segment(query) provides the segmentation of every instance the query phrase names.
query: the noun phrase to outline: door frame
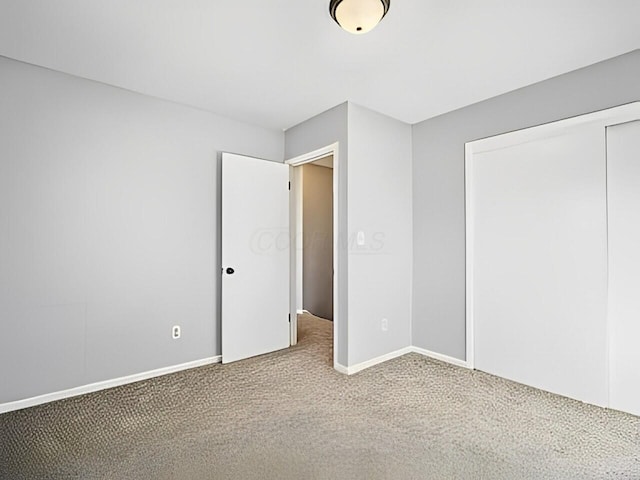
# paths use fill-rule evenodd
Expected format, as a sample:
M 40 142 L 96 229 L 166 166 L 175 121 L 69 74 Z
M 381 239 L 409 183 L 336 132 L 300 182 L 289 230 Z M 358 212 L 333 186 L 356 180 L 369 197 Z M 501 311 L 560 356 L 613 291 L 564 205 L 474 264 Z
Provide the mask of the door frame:
M 338 142 L 284 161 L 291 167 L 290 172 L 291 189 L 290 200 L 290 230 L 293 235 L 290 252 L 291 257 L 290 266 L 290 290 L 291 294 L 290 311 L 291 317 L 290 328 L 291 346 L 297 344 L 297 322 L 298 304 L 302 300 L 299 286 L 303 283 L 299 270 L 302 254 L 302 238 L 298 238 L 298 232 L 301 228 L 301 214 L 302 200 L 301 177 L 295 167 L 301 166 L 331 155 L 333 156 L 333 176 L 332 180 L 333 186 L 333 356 L 334 366 L 337 361 L 337 355 L 339 315 L 339 300 L 338 251 L 340 234 L 339 225 L 339 206 L 340 202 L 339 175 L 339 145 Z

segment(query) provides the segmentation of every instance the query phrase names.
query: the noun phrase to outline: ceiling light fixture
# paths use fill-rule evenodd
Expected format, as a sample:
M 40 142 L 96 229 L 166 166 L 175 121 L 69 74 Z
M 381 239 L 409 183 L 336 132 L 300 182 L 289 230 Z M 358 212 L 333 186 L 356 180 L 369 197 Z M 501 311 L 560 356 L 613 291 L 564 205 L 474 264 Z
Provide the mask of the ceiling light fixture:
M 389 10 L 390 4 L 390 0 L 331 0 L 329 9 L 332 18 L 345 30 L 354 34 L 362 34 L 371 30 L 379 23 Z

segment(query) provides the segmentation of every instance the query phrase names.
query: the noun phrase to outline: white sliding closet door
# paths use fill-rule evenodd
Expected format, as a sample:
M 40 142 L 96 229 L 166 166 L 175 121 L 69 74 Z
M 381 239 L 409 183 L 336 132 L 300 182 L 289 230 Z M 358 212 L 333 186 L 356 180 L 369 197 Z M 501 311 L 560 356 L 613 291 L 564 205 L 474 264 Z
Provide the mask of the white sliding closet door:
M 551 137 L 531 138 L 487 151 L 474 152 L 473 159 L 467 166 L 468 224 L 471 300 L 474 329 L 475 368 L 545 390 L 599 405 L 607 405 L 607 336 L 605 319 L 607 311 L 607 250 L 605 130 L 601 127 L 588 125 L 573 128 Z
M 607 143 L 609 227 L 609 316 L 610 338 L 610 407 L 616 409 L 640 415 L 640 120 L 607 128 Z

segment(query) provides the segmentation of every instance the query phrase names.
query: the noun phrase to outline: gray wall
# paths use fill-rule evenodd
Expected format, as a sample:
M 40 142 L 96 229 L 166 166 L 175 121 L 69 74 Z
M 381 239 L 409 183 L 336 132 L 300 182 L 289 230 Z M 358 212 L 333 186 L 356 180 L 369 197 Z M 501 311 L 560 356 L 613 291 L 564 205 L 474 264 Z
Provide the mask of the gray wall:
M 350 103 L 345 103 L 311 119 L 285 132 L 285 152 L 288 159 L 340 141 L 338 172 L 341 184 L 339 210 L 341 232 L 348 232 L 339 239 L 338 263 L 339 267 L 340 289 L 338 326 L 339 330 L 338 361 L 345 366 L 352 366 L 411 345 L 411 258 L 412 254 L 411 159 L 411 127 L 407 124 Z M 365 232 L 365 246 L 355 245 L 357 231 Z M 381 318 L 388 318 L 389 331 L 382 331 Z
M 229 151 L 280 161 L 283 156 L 283 134 L 211 114 L 32 66 L 0 57 L 0 316 L 4 333 L 0 337 L 0 403 L 213 356 L 220 353 L 217 274 L 219 267 L 219 151 Z M 340 228 L 349 234 L 339 242 L 337 275 L 341 283 L 339 310 L 342 319 L 337 357 L 342 365 L 353 365 L 411 344 L 453 357 L 465 358 L 464 284 L 464 142 L 640 100 L 640 50 L 410 126 L 346 102 L 285 132 L 285 151 L 287 159 L 339 141 L 340 145 L 339 175 L 341 184 Z M 183 338 L 174 342 L 169 335 L 171 324 L 183 326 Z M 368 242 L 363 250 L 354 244 L 355 233 L 364 230 Z M 381 332 L 380 318 L 389 318 L 389 332 Z M 413 291 L 410 283 L 413 254 Z
M 283 132 L 262 129 L 207 113 L 0 57 L 0 324 L 0 403 L 205 358 L 220 354 L 218 303 L 219 151 L 230 151 L 279 161 L 283 159 Z M 182 339 L 173 341 L 169 333 L 173 324 L 182 325 Z
M 347 194 L 348 170 L 348 129 L 347 125 L 348 111 L 348 104 L 345 102 L 302 123 L 289 129 L 285 133 L 285 158 L 290 159 L 338 142 L 339 150 L 337 166 L 334 170 L 334 174 L 339 176 L 340 189 L 338 194 L 340 198 L 338 205 L 339 230 L 346 233 L 348 227 L 347 220 L 348 203 Z M 338 318 L 336 325 L 338 332 L 338 342 L 336 346 L 336 360 L 340 365 L 348 366 L 348 265 L 347 240 L 339 237 L 338 251 L 333 253 L 337 256 L 338 271 L 336 275 L 339 280 L 338 305 Z
M 348 198 L 349 212 L 349 365 L 354 365 L 411 345 L 411 293 L 412 259 L 411 126 L 402 122 L 350 103 L 348 112 L 349 156 Z M 357 231 L 365 232 L 365 245 L 356 245 Z M 382 331 L 382 318 L 388 319 L 388 331 Z
M 302 165 L 303 193 L 303 308 L 319 317 L 332 320 L 333 316 L 333 169 L 312 164 Z
M 464 200 L 464 143 L 474 140 L 640 100 L 640 49 L 630 53 L 428 120 L 413 126 L 413 201 L 414 261 L 412 340 L 415 346 L 460 359 L 465 359 L 465 223 Z

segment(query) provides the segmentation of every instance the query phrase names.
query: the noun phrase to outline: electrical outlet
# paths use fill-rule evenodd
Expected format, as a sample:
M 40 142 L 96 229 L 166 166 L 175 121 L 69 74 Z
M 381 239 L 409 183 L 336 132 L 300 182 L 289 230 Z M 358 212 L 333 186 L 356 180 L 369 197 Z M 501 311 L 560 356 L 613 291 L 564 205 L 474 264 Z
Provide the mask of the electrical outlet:
M 381 322 L 381 327 L 382 331 L 388 331 L 388 319 L 384 318 L 383 318 Z
M 179 339 L 181 336 L 181 327 L 179 326 L 173 326 L 172 329 L 172 338 L 175 339 Z

